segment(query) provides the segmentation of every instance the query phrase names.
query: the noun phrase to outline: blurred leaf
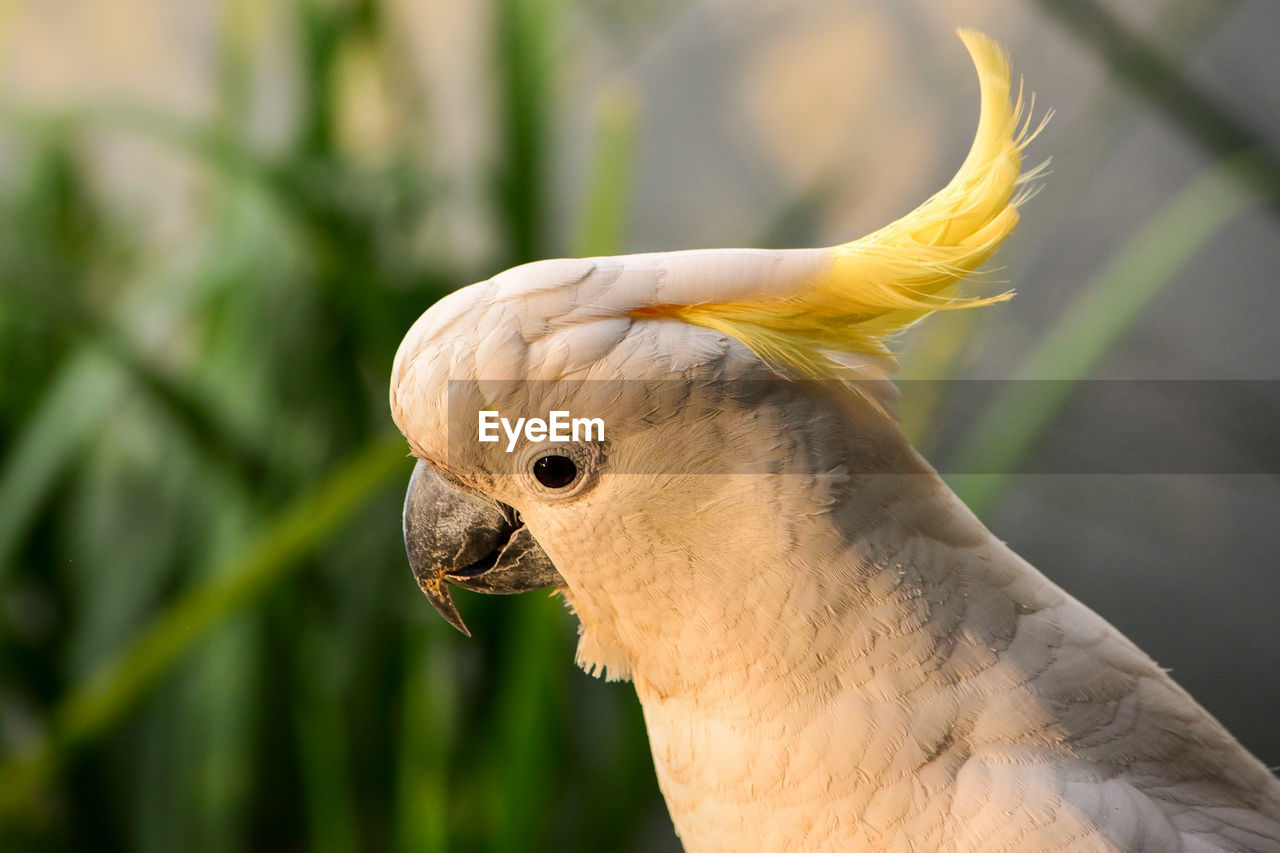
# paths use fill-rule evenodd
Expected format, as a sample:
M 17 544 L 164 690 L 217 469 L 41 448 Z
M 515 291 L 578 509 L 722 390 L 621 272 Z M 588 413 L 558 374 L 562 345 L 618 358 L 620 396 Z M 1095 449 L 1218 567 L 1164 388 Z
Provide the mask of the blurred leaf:
M 279 187 L 280 175 L 276 167 L 228 132 L 208 129 L 203 126 L 139 104 L 124 102 L 99 102 L 70 110 L 44 111 L 21 107 L 0 99 L 0 123 L 9 125 L 28 137 L 83 135 L 93 129 L 116 129 L 170 143 L 200 162 L 234 175 L 254 180 L 267 190 Z
M 903 395 L 895 405 L 901 428 L 908 441 L 922 453 L 928 455 L 947 383 L 940 381 L 951 377 L 966 346 L 980 327 L 981 311 L 940 312 L 912 338 L 911 345 L 901 358 L 902 370 L 896 377 L 899 381 L 928 380 L 914 383 L 913 393 Z
M 1135 233 L 1086 286 L 1079 297 L 1023 363 L 1016 379 L 1060 381 L 1014 381 L 976 424 L 952 464 L 953 470 L 976 473 L 954 478 L 953 488 L 978 515 L 984 514 L 1005 491 L 1010 478 L 1068 400 L 1077 383 L 1088 376 L 1151 301 L 1169 285 L 1191 257 L 1240 214 L 1260 200 L 1239 177 L 1255 167 L 1257 160 L 1247 155 L 1215 164 L 1196 177 Z
M 69 358 L 67 366 L 56 375 L 0 463 L 0 531 L 0 585 L 4 582 L 14 562 L 14 552 L 59 478 L 69 469 L 77 455 L 97 429 L 123 389 L 123 383 L 118 371 L 107 365 L 97 352 L 85 349 Z
M 406 853 L 445 853 L 451 846 L 450 804 L 451 800 L 450 767 L 457 727 L 458 684 L 453 666 L 435 643 L 429 643 L 422 633 L 410 632 L 405 652 L 408 674 L 403 687 L 398 761 L 395 848 Z
M 1280 161 L 1265 138 L 1186 77 L 1175 63 L 1166 58 L 1143 37 L 1132 31 L 1115 15 L 1095 0 L 1038 0 L 1038 5 L 1109 63 L 1114 72 L 1171 120 L 1215 159 L 1249 156 L 1249 167 L 1234 170 L 1229 174 L 1243 182 L 1249 191 L 1262 196 L 1273 213 L 1280 213 Z
M 597 125 L 597 141 L 588 188 L 588 194 L 578 230 L 579 234 L 573 254 L 580 257 L 602 255 L 619 252 L 624 244 L 623 234 L 627 224 L 627 207 L 630 197 L 638 119 L 640 109 L 639 96 L 631 87 L 619 86 L 612 89 L 602 98 Z
M 302 761 L 302 775 L 308 807 L 309 849 L 322 853 L 357 850 L 359 837 L 354 797 L 351 788 L 352 772 L 348 761 L 350 750 L 340 706 L 334 699 L 331 687 L 332 673 L 321 671 L 322 661 L 315 661 L 318 642 L 306 636 L 306 632 L 320 630 L 315 626 L 304 622 L 300 627 L 296 653 L 302 658 L 300 672 L 305 675 L 292 699 L 298 737 L 298 753 Z
M 1078 207 L 1068 199 L 1085 191 L 1091 177 L 1120 142 L 1131 134 L 1134 123 L 1141 117 L 1115 86 L 1105 86 L 1093 93 L 1089 106 L 1078 113 L 1092 120 L 1074 122 L 1057 136 L 1056 150 L 1069 152 L 1071 156 L 1053 161 L 1043 182 L 1054 189 L 1052 200 L 1032 206 L 1018 226 L 1018 239 L 1002 249 L 1000 257 L 1006 266 L 997 271 L 1002 279 L 1016 282 L 1028 279 L 1037 254 L 1033 248 L 1053 239 L 1064 225 L 1061 218 Z M 903 369 L 897 379 L 943 380 L 949 377 L 989 315 L 984 312 L 942 312 L 915 333 L 902 359 Z M 1147 28 L 1146 38 L 1175 52 L 1191 53 L 1227 15 L 1237 0 L 1206 3 L 1201 0 L 1174 0 L 1160 10 L 1156 21 Z M 916 384 L 911 394 L 904 395 L 897 407 L 904 432 L 913 445 L 928 456 L 938 422 L 937 415 L 944 405 L 950 383 L 931 381 Z M 1027 156 L 1041 157 L 1033 150 Z
M 397 438 L 370 444 L 272 521 L 247 549 L 203 585 L 184 594 L 146 628 L 135 643 L 100 676 L 68 697 L 56 715 L 54 729 L 44 742 L 0 765 L 0 815 L 12 817 L 65 758 L 67 751 L 102 733 L 174 666 L 188 648 L 201 640 L 208 630 L 295 568 L 307 553 L 327 537 L 406 464 L 403 441 Z
M 502 109 L 502 166 L 497 185 L 499 208 L 504 218 L 511 252 L 510 265 L 538 259 L 548 251 L 544 207 L 547 200 L 544 142 L 548 139 L 554 76 L 558 67 L 556 33 L 560 31 L 560 16 L 563 0 L 499 0 L 494 11 L 498 28 L 497 41 L 501 63 Z
M 566 682 L 572 675 L 572 653 L 563 605 L 557 598 L 533 594 L 510 602 L 512 626 L 501 670 L 497 675 L 487 759 L 482 765 L 493 769 L 485 787 L 489 789 L 489 820 L 486 830 L 486 848 L 500 853 L 525 847 L 529 839 L 545 839 L 552 823 L 561 773 L 556 758 L 563 727 Z

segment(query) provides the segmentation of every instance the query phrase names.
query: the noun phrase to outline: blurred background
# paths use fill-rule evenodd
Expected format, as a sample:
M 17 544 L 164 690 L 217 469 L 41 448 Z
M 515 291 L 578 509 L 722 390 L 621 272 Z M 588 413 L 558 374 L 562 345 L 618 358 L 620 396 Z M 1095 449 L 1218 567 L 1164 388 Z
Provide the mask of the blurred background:
M 1028 153 L 1052 169 L 991 276 L 1018 288 L 1011 304 L 937 318 L 899 343 L 908 379 L 1055 379 L 1030 384 L 923 383 L 902 402 L 905 429 L 951 477 L 998 536 L 1137 640 L 1269 765 L 1280 764 L 1278 405 L 1266 382 L 1238 386 L 1226 418 L 1169 418 L 1169 431 L 1229 449 L 1236 473 L 1061 474 L 1127 440 L 1125 409 L 1081 405 L 1081 379 L 1204 380 L 1212 385 L 1280 378 L 1280 67 L 1280 9 L 1273 0 L 383 0 L 12 0 L 0 7 L 0 846 L 7 850 L 676 850 L 631 687 L 594 681 L 572 666 L 575 621 L 549 596 L 457 597 L 475 640 L 455 634 L 416 591 L 401 548 L 398 513 L 412 463 L 387 414 L 386 388 L 392 354 L 412 320 L 444 292 L 535 257 L 719 246 L 806 246 L 846 241 L 905 213 L 947 180 L 964 156 L 977 117 L 976 84 L 954 26 L 980 27 L 1004 43 L 1049 124 Z

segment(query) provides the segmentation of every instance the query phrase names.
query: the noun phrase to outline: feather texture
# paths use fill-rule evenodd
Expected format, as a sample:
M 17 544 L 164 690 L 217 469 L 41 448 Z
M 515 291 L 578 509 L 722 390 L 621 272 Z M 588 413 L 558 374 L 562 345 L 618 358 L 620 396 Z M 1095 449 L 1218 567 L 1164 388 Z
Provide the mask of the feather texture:
M 1037 171 L 1021 174 L 1021 152 L 1036 132 L 1022 121 L 1022 96 L 1010 102 L 1011 77 L 1008 60 L 996 42 L 979 32 L 959 30 L 979 75 L 981 97 L 980 120 L 969 154 L 949 184 L 909 214 L 867 236 L 829 249 L 826 266 L 811 277 L 799 278 L 759 294 L 727 302 L 655 305 L 631 312 L 637 316 L 667 316 L 729 334 L 770 363 L 809 376 L 834 376 L 842 374 L 840 362 L 832 353 L 884 354 L 886 340 L 934 311 L 983 306 L 1010 298 L 1010 291 L 988 297 L 961 297 L 955 292 L 962 279 L 987 260 L 1018 222 L 1018 205 L 1027 195 L 1018 191 Z
M 963 299 L 955 290 L 1014 227 L 1027 178 L 1019 160 L 1029 137 L 1002 52 L 987 37 L 961 32 L 981 77 L 982 111 L 974 146 L 952 182 L 913 213 L 865 238 L 829 249 L 728 249 L 543 261 L 518 267 L 446 297 L 418 320 L 401 345 L 392 371 L 391 408 L 415 453 L 452 481 L 516 511 L 566 583 L 562 592 L 582 624 L 577 660 L 588 671 L 633 680 L 643 709 L 659 783 L 689 853 L 753 850 L 935 850 L 968 853 L 1279 851 L 1280 782 L 1140 649 L 992 536 L 912 448 L 865 387 L 888 372 L 884 340 L 932 311 L 988 304 L 1008 295 Z M 490 444 L 450 439 L 474 436 L 475 415 L 451 404 L 469 394 L 530 416 L 558 409 L 604 418 L 608 447 L 582 454 L 581 490 L 552 495 L 510 464 L 553 447 L 529 438 L 512 458 Z M 861 393 L 827 394 L 824 383 L 778 381 L 778 373 L 838 377 Z

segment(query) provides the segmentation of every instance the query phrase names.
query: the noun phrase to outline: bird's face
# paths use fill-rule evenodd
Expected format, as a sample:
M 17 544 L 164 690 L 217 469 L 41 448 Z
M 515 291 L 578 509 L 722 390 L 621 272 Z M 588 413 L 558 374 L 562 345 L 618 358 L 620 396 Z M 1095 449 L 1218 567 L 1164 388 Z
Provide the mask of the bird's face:
M 842 642 L 840 630 L 818 638 L 815 627 L 856 609 L 888 541 L 899 541 L 928 526 L 932 537 L 967 536 L 943 485 L 885 416 L 885 388 L 893 363 L 886 341 L 932 312 L 994 304 L 1010 293 L 968 297 L 957 291 L 963 277 L 984 262 L 1014 227 L 1031 173 L 1021 173 L 1021 151 L 1035 134 L 1011 99 L 1009 65 L 997 45 L 977 33 L 961 33 L 979 74 L 982 104 L 974 144 L 953 180 L 913 211 L 867 236 L 822 249 L 716 249 L 540 261 L 513 268 L 443 299 L 416 322 L 399 349 L 391 380 L 392 414 L 420 461 L 405 507 L 406 540 L 415 574 L 427 595 L 456 626 L 463 627 L 447 591 L 450 584 L 495 593 L 558 585 L 583 623 L 578 662 L 618 674 L 632 670 L 638 685 L 709 683 L 716 660 L 751 658 L 769 665 L 819 659 L 817 641 Z M 569 418 L 602 419 L 604 439 L 553 441 L 547 423 L 557 410 Z M 694 649 L 703 671 L 640 671 L 674 649 Z M 510 441 L 479 442 L 481 412 L 516 422 Z M 541 430 L 519 429 L 532 417 Z
M 453 625 L 466 632 L 448 587 L 507 594 L 552 586 L 562 589 L 585 627 L 579 661 L 617 674 L 629 672 L 640 634 L 677 642 L 684 624 L 720 621 L 733 602 L 786 598 L 790 587 L 783 567 L 797 518 L 809 520 L 810 536 L 850 471 L 828 461 L 842 455 L 833 447 L 868 443 L 873 432 L 856 424 L 888 423 L 870 404 L 842 389 L 781 379 L 737 342 L 704 329 L 668 321 L 641 321 L 587 378 L 548 380 L 473 378 L 493 375 L 477 368 L 465 379 L 441 377 L 460 362 L 447 338 L 418 342 L 412 370 L 401 371 L 394 397 L 404 407 L 396 419 L 420 458 L 406 497 L 403 528 L 412 570 L 426 596 Z M 707 353 L 697 368 L 674 373 L 648 355 L 647 375 L 629 372 L 660 344 L 674 351 Z M 568 441 L 513 428 L 520 418 L 550 420 L 554 412 L 566 412 Z M 495 412 L 488 435 L 495 441 L 480 441 L 481 412 Z M 603 435 L 573 429 L 579 420 L 600 422 Z
M 867 474 L 927 471 L 864 389 L 829 395 L 775 378 L 768 366 L 798 377 L 840 377 L 856 384 L 885 378 L 886 340 L 931 312 L 991 304 L 1010 294 L 970 298 L 955 292 L 962 277 L 986 260 L 1016 224 L 1022 193 L 1021 152 L 1036 132 L 1020 123 L 1021 105 L 1010 103 L 1009 64 L 996 44 L 979 33 L 963 32 L 981 82 L 981 110 L 974 144 L 952 181 L 913 212 L 865 237 L 824 249 L 778 250 L 729 249 L 538 261 L 511 269 L 444 298 L 415 323 L 398 351 L 390 383 L 392 415 L 421 462 L 406 502 L 406 538 L 415 573 L 432 601 L 461 628 L 446 587 L 450 584 L 497 592 L 563 584 L 588 632 L 647 601 L 697 620 L 700 590 L 713 589 L 721 598 L 768 575 L 771 561 L 799 573 L 785 519 L 801 519 L 811 539 L 837 514 L 846 531 L 885 507 L 865 484 Z M 603 438 L 553 440 L 549 422 L 559 410 L 565 417 L 603 420 Z M 482 412 L 516 423 L 509 440 L 480 441 Z M 765 380 L 766 391 L 737 394 L 734 382 Z M 618 393 L 586 393 L 582 387 L 599 380 Z M 854 488 L 829 486 L 841 478 L 865 478 Z M 632 588 L 627 609 L 618 604 L 623 584 Z M 829 511 L 836 491 L 848 506 Z M 826 544 L 811 541 L 809 553 L 822 553 Z M 541 429 L 520 431 L 533 418 Z
M 602 600 L 616 583 L 654 583 L 652 564 L 638 571 L 633 565 L 662 550 L 666 562 L 697 563 L 696 554 L 720 548 L 735 525 L 718 516 L 718 507 L 746 503 L 741 494 L 759 474 L 778 471 L 778 444 L 767 437 L 782 430 L 775 406 L 730 404 L 716 385 L 677 379 L 629 380 L 452 381 L 431 435 L 413 443 L 436 451 L 416 464 L 404 505 L 404 534 L 411 567 L 426 596 L 453 625 L 466 632 L 449 594 L 449 585 L 487 593 L 512 593 L 548 587 L 565 587 L 573 600 Z

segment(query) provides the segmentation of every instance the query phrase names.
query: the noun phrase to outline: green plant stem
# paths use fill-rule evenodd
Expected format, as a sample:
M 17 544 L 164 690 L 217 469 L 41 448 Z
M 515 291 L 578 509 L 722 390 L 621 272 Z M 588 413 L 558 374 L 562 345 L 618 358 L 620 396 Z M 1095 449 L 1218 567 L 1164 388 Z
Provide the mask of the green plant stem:
M 1061 381 L 1016 381 L 987 409 L 956 456 L 952 470 L 971 473 L 953 483 L 957 493 L 979 515 L 990 509 L 1007 487 L 1010 479 L 1070 397 L 1079 381 L 1086 378 L 1143 311 L 1177 276 L 1189 259 L 1236 217 L 1259 200 L 1238 178 L 1240 171 L 1252 169 L 1254 161 L 1246 155 L 1212 165 L 1195 178 L 1146 223 L 1095 276 L 1060 321 L 1028 357 L 1015 379 Z
M 562 0 L 501 0 L 495 7 L 502 69 L 503 166 L 498 177 L 499 210 L 504 214 L 512 261 L 516 263 L 537 259 L 545 252 L 547 232 L 543 224 L 548 218 L 544 205 L 548 199 L 543 141 L 548 137 L 548 117 L 551 112 L 552 77 L 556 68 L 554 43 Z
M 571 653 L 565 628 L 566 614 L 561 602 L 541 594 L 513 603 L 510 652 L 504 656 L 502 672 L 494 701 L 492 756 L 484 765 L 499 769 L 488 781 L 494 807 L 488 848 L 498 852 L 519 849 L 531 838 L 547 838 L 554 811 L 553 785 L 557 728 L 563 718 Z
M 304 557 L 372 498 L 391 476 L 406 467 L 404 442 L 398 436 L 394 439 L 381 439 L 363 448 L 313 490 L 297 499 L 238 555 L 201 586 L 188 592 L 157 617 L 129 649 L 93 681 L 73 691 L 54 715 L 49 736 L 23 755 L 12 757 L 0 766 L 0 818 L 11 816 L 25 805 L 61 764 L 69 751 L 109 729 L 197 643 L 222 620 L 257 597 L 299 565 Z
M 1106 61 L 1120 77 L 1216 159 L 1248 154 L 1252 161 L 1248 169 L 1235 172 L 1235 176 L 1265 198 L 1272 213 L 1280 213 L 1280 159 L 1268 150 L 1268 141 L 1180 73 L 1178 68 L 1143 38 L 1129 30 L 1122 21 L 1094 0 L 1039 0 L 1039 6 Z
M 574 250 L 575 256 L 591 256 L 620 251 L 624 242 L 622 236 L 627 224 L 627 207 L 629 203 L 637 125 L 640 108 L 639 95 L 631 87 L 617 86 L 602 96 L 598 120 L 596 148 L 586 200 L 578 230 L 579 237 Z
M 455 834 L 451 823 L 451 804 L 450 765 L 457 743 L 459 687 L 455 669 L 440 648 L 448 643 L 437 633 L 411 631 L 405 653 L 406 675 L 402 690 L 400 723 L 403 734 L 397 746 L 397 804 L 395 810 L 395 849 L 404 853 L 446 853 Z M 431 639 L 430 647 L 423 640 L 424 633 Z
M 66 366 L 57 373 L 0 463 L 0 541 L 0 583 L 4 582 L 14 561 L 14 555 L 52 489 L 69 468 L 121 392 L 124 383 L 118 371 L 91 348 L 85 347 L 68 357 Z

